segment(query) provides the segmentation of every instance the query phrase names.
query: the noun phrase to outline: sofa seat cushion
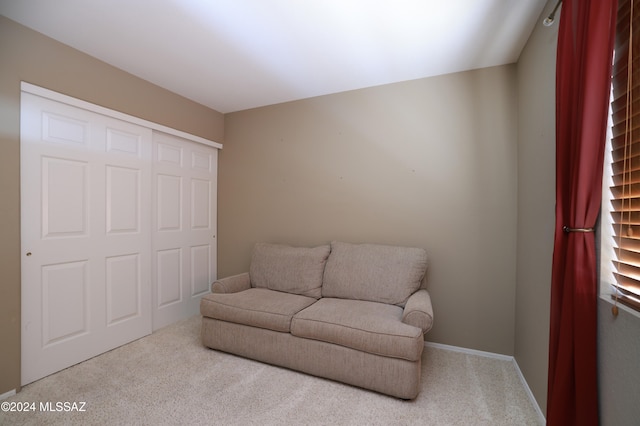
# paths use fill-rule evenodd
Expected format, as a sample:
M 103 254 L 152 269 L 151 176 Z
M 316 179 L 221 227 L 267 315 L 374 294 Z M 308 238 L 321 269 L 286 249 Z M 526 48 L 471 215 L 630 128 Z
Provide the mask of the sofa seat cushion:
M 236 293 L 222 294 L 210 294 L 203 296 L 201 300 L 200 311 L 203 316 L 225 321 L 282 332 L 289 332 L 293 315 L 317 301 L 313 298 L 260 288 L 253 288 Z
M 286 246 L 277 244 L 257 243 L 254 247 L 249 271 L 250 275 L 251 287 L 260 288 L 267 288 L 272 290 L 291 293 L 320 299 L 324 268 L 330 252 L 330 245 L 324 245 L 310 248 Z
M 296 314 L 291 322 L 291 334 L 298 337 L 319 340 L 382 356 L 398 358 L 414 361 L 420 359 L 424 346 L 424 337 L 421 329 L 401 322 L 403 309 L 397 306 L 373 302 L 331 298 L 322 298 L 314 304 Z
M 426 250 L 419 248 L 392 246 L 372 244 L 353 244 L 333 241 L 331 245 L 331 252 L 326 264 L 322 289 L 322 297 L 362 300 L 404 306 L 409 296 L 419 289 L 427 268 L 427 259 Z

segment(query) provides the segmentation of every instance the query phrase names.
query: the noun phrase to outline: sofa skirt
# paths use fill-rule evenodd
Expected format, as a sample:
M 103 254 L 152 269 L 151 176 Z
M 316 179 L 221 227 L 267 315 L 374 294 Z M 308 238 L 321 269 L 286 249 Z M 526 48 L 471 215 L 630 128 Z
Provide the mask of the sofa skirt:
M 416 361 L 386 357 L 320 341 L 296 337 L 288 333 L 274 331 L 203 317 L 201 332 L 202 343 L 207 347 L 263 362 L 360 387 L 403 399 L 414 399 L 420 391 L 421 357 Z

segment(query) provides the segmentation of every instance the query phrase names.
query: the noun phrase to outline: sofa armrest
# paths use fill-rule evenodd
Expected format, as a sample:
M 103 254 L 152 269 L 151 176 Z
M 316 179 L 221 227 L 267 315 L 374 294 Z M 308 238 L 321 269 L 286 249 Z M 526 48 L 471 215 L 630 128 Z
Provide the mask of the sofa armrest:
M 424 334 L 431 329 L 433 324 L 433 311 L 429 293 L 424 289 L 420 289 L 411 295 L 407 301 L 402 316 L 402 322 L 422 329 Z
M 214 281 L 211 287 L 211 293 L 234 293 L 246 290 L 251 288 L 250 280 L 250 276 L 248 272 L 228 277 Z

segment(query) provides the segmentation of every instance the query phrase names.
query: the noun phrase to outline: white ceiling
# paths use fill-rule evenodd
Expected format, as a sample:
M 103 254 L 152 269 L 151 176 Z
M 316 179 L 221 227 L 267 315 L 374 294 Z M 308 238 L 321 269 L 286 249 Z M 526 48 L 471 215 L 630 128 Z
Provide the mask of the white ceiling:
M 349 90 L 516 62 L 547 0 L 189 0 L 0 0 L 0 14 L 126 71 L 223 113 Z

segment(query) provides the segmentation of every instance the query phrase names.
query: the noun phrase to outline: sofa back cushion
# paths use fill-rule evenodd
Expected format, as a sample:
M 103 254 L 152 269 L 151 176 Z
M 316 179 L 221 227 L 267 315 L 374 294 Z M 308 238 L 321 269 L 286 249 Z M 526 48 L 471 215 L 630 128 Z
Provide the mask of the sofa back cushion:
M 311 248 L 295 247 L 283 245 L 263 243 L 257 243 L 254 248 L 249 271 L 251 286 L 255 288 L 262 288 L 312 297 L 317 299 L 321 297 L 321 291 L 324 267 L 330 252 L 330 245 L 325 245 Z
M 425 249 L 371 244 L 353 244 L 333 241 L 331 245 L 331 252 L 325 268 L 322 292 L 323 297 L 341 298 L 370 301 L 404 306 L 409 296 L 419 289 L 427 267 L 427 257 Z

